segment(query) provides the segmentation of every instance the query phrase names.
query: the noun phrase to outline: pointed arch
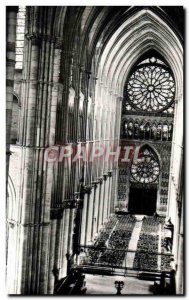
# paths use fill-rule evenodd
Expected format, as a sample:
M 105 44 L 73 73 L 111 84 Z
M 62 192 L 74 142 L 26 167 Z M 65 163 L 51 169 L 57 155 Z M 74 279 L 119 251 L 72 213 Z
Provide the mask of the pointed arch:
M 131 174 L 131 178 L 135 181 L 144 184 L 154 184 L 154 183 L 158 184 L 159 180 L 160 172 L 160 165 L 159 161 L 158 156 L 154 150 L 153 151 L 152 147 L 147 144 L 145 144 L 140 147 L 139 151 L 139 155 L 140 159 L 138 160 L 133 159 L 130 170 Z
M 151 152 L 152 150 L 155 154 L 157 156 L 160 167 L 160 171 L 162 167 L 162 160 L 160 155 L 156 148 L 153 146 L 153 144 L 146 142 L 145 142 L 141 144 L 140 149 L 142 149 L 146 147 L 147 148 L 151 149 Z
M 167 62 L 173 71 L 177 84 L 177 91 L 180 92 L 179 84 L 182 84 L 182 69 L 183 63 L 182 59 L 183 53 L 182 46 L 179 39 L 174 32 L 162 18 L 146 7 L 140 11 L 138 11 L 125 21 L 112 35 L 103 51 L 103 52 L 99 58 L 98 65 L 100 65 L 98 72 L 98 77 L 100 82 L 103 82 L 103 79 L 106 78 L 104 85 L 113 90 L 121 96 L 123 96 L 123 88 L 127 77 L 130 70 L 140 57 L 148 51 L 153 50 L 159 53 Z

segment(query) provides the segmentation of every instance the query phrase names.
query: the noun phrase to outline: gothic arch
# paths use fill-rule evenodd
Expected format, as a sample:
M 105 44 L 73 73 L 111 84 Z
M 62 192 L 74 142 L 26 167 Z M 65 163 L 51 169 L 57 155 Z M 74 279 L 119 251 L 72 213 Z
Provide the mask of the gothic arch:
M 123 96 L 123 88 L 129 72 L 132 67 L 141 55 L 150 50 L 153 49 L 161 54 L 169 64 L 174 74 L 175 80 L 176 80 L 177 92 L 176 99 L 178 94 L 180 84 L 182 84 L 182 46 L 178 38 L 168 25 L 158 16 L 155 13 L 148 9 L 143 9 L 134 14 L 122 24 L 112 36 L 108 42 L 100 58 L 101 67 L 98 71 L 98 77 L 101 83 L 105 77 L 106 79 L 104 85 L 110 87 L 108 88 L 114 90 L 121 96 Z
M 98 74 L 98 79 L 96 87 L 96 94 L 99 95 L 102 101 L 106 101 L 110 94 L 123 99 L 124 86 L 130 71 L 141 56 L 151 50 L 155 51 L 163 57 L 170 67 L 173 73 L 175 81 L 175 93 L 174 124 L 178 123 L 173 130 L 173 139 L 172 154 L 170 170 L 174 169 L 176 181 L 178 181 L 178 173 L 177 171 L 180 167 L 180 158 L 182 155 L 182 134 L 183 122 L 182 118 L 183 112 L 183 48 L 180 37 L 167 20 L 154 10 L 142 7 L 144 8 L 135 10 L 129 18 L 125 15 L 125 20 L 120 24 L 117 20 L 118 27 L 115 26 L 108 41 L 106 39 L 106 44 L 97 56 L 96 62 Z M 169 202 L 172 202 L 174 187 L 173 181 L 169 190 Z M 172 205 L 170 205 L 170 214 L 174 215 L 174 210 Z M 105 41 L 101 36 L 99 39 L 99 45 L 101 40 Z M 95 99 L 99 99 L 97 95 Z
M 13 94 L 13 100 L 16 99 L 18 103 L 18 106 L 21 107 L 21 100 L 17 93 L 15 91 Z
M 152 149 L 152 150 L 156 155 L 158 159 L 160 166 L 160 171 L 161 173 L 162 164 L 162 160 L 160 155 L 156 148 L 150 143 L 146 142 L 142 144 L 141 143 L 140 149 L 143 148 L 147 147 Z

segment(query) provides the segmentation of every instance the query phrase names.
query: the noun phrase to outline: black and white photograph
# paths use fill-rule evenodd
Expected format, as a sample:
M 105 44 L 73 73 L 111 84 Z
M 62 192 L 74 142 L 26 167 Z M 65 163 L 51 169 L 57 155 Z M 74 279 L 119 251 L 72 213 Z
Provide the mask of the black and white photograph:
M 185 139 L 184 128 L 185 106 L 184 82 L 185 56 L 185 6 L 178 6 L 160 6 L 129 6 L 126 0 L 122 5 L 76 5 L 60 6 L 46 5 L 44 1 L 38 5 L 5 5 L 6 83 L 6 105 L 6 176 L 5 259 L 5 283 L 7 295 L 100 296 L 185 296 L 185 158 L 184 151 Z

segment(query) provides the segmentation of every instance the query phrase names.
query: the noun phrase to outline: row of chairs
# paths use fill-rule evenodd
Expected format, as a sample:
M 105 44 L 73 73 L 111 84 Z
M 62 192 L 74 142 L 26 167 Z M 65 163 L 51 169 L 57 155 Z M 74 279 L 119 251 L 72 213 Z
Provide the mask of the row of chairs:
M 136 218 L 130 215 L 114 215 L 104 227 L 100 234 L 95 243 L 95 249 L 91 249 L 89 254 L 90 258 L 90 264 L 109 265 L 122 266 L 125 256 L 125 252 L 128 248 L 128 246 L 134 226 L 135 226 Z M 98 247 L 105 247 L 104 249 L 98 250 Z
M 143 218 L 143 223 L 141 231 L 141 233 L 152 234 L 158 234 L 158 233 L 160 226 L 159 226 L 163 221 L 164 218 L 151 216 L 148 216 Z
M 159 217 L 151 216 L 147 216 L 143 218 L 143 222 L 139 238 L 137 245 L 137 251 L 135 255 L 134 262 L 134 268 L 145 270 L 154 271 L 158 270 L 158 255 L 151 253 L 158 252 L 159 232 L 161 222 L 161 218 Z M 140 251 L 144 251 L 146 253 L 141 253 Z

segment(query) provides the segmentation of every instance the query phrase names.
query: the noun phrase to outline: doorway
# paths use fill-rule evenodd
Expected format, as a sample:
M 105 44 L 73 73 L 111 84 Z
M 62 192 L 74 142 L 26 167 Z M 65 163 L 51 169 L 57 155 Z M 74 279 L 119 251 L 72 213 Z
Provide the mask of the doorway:
M 131 187 L 130 189 L 129 202 L 129 211 L 135 214 L 153 215 L 156 211 L 157 192 L 157 188 L 150 189 L 144 188 L 135 188 Z

